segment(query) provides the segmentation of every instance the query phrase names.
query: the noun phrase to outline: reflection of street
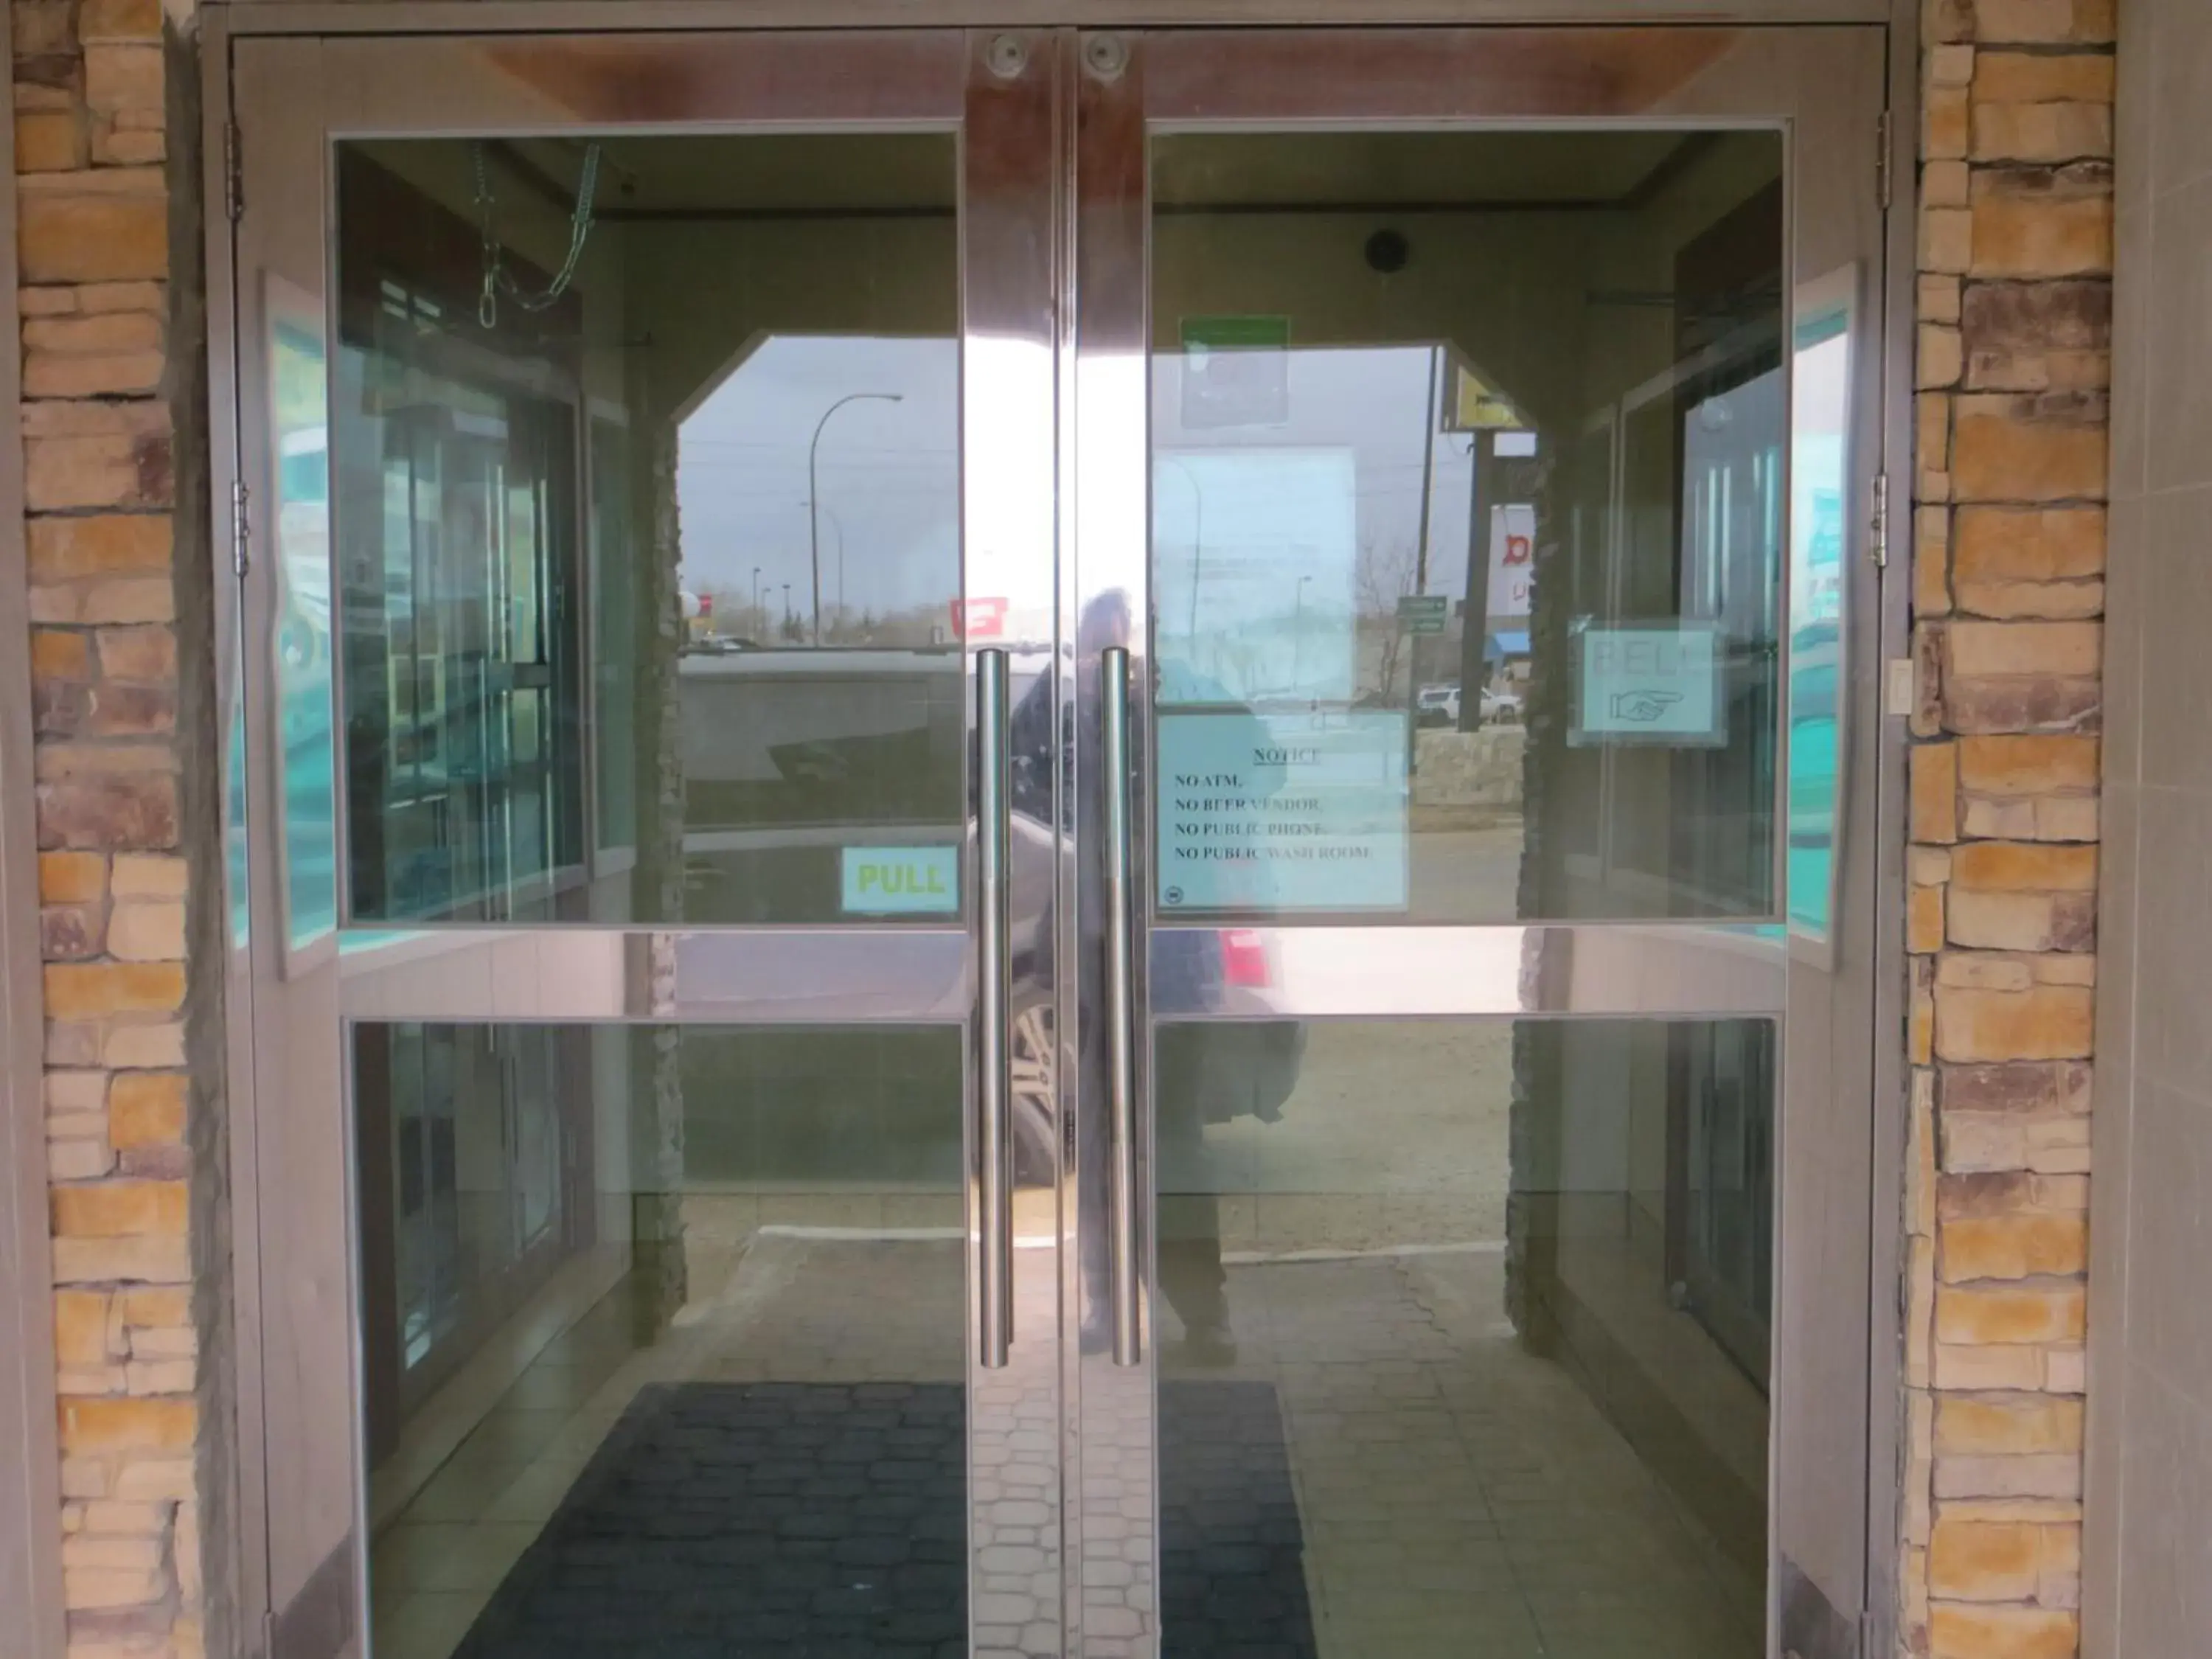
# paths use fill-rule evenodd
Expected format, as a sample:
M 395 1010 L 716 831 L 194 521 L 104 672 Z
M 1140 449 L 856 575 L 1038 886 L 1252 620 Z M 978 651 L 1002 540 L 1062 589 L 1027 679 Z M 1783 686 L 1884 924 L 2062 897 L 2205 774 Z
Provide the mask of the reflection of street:
M 1361 1250 L 1405 1244 L 1437 1245 L 1502 1240 L 1507 1176 L 1506 1091 L 1440 1085 L 1444 1080 L 1498 1078 L 1510 1066 L 1510 1026 L 1503 1022 L 1440 1021 L 1424 1024 L 1312 1023 L 1297 1082 L 1273 1123 L 1243 1118 L 1206 1129 L 1204 1170 L 1178 1170 L 1164 1163 L 1162 1183 L 1170 1200 L 1207 1179 L 1219 1194 L 1224 1246 L 1231 1262 L 1309 1250 Z
M 1316 1028 L 1306 1076 L 1277 1124 L 1218 1126 L 1208 1133 L 1210 1162 L 1225 1173 L 1228 1288 L 1242 1351 L 1232 1370 L 1186 1370 L 1172 1318 L 1161 1317 L 1160 1372 L 1267 1382 L 1280 1406 L 1321 1659 L 1441 1659 L 1466 1653 L 1559 1659 L 1733 1659 L 1758 1651 L 1758 1586 L 1734 1571 L 1563 1368 L 1527 1352 L 1505 1322 L 1498 1200 L 1505 1177 L 1505 1091 L 1437 1085 L 1441 1077 L 1500 1079 L 1509 1042 L 1503 1027 Z M 687 1204 L 693 1288 L 676 1327 L 641 1339 L 626 1284 L 568 1316 L 549 1340 L 539 1313 L 530 1351 L 477 1405 L 478 1419 L 374 1547 L 374 1589 L 380 1659 L 447 1659 L 647 1385 L 669 1382 L 954 1384 L 965 1372 L 968 1327 L 956 1204 L 943 1199 L 858 1194 L 702 1198 Z M 1058 1407 L 1050 1275 L 1024 1273 L 1014 1366 L 981 1382 L 971 1474 L 977 1555 L 973 1609 L 981 1652 L 1042 1656 L 1057 1650 Z M 1081 1596 L 1098 1652 L 1135 1639 L 1152 1616 L 1147 1376 L 1142 1371 L 1092 1375 Z M 1048 1205 L 1016 1218 L 1029 1257 L 1051 1237 Z
M 1272 1123 L 1244 1118 L 1206 1128 L 1202 1154 L 1163 1171 L 1162 1225 L 1202 1182 L 1218 1194 L 1235 1354 L 1188 1341 L 1164 1312 L 1160 1321 L 1163 1376 L 1268 1382 L 1282 1413 L 1321 1659 L 1440 1659 L 1462 1654 L 1552 1659 L 1747 1659 L 1760 1650 L 1760 1584 L 1730 1559 L 1606 1415 L 1588 1379 L 1530 1352 L 1507 1316 L 1506 1196 L 1511 1184 L 1513 1030 L 1507 1020 L 1310 1024 L 1298 1079 Z M 1717 1376 L 1711 1435 L 1747 1430 L 1763 1444 L 1764 1407 L 1662 1297 L 1647 1263 L 1630 1261 L 1627 1304 L 1605 1316 L 1663 1323 L 1662 1352 L 1680 1377 Z M 1583 1245 L 1585 1256 L 1622 1257 L 1620 1237 Z
M 1155 1302 L 1153 1365 L 1164 1380 L 1266 1383 L 1279 1411 L 1320 1659 L 1742 1659 L 1759 1651 L 1759 1592 L 1605 1413 L 1602 1389 L 1562 1362 L 1531 1352 L 1505 1314 L 1515 1040 L 1507 1020 L 1312 1022 L 1296 1079 L 1270 1118 L 1241 1115 L 1161 1146 L 1160 1227 L 1202 1193 L 1217 1220 L 1233 1347 L 1188 1343 L 1179 1304 Z M 915 1180 L 846 1188 L 793 1180 L 694 1187 L 682 1200 L 687 1299 L 670 1324 L 639 1322 L 653 1287 L 604 1261 L 580 1265 L 495 1339 L 409 1428 L 410 1444 L 380 1476 L 373 1579 L 379 1659 L 448 1659 L 650 1386 L 672 1382 L 955 1387 L 975 1374 L 959 1200 Z M 975 1431 L 968 1486 L 975 1561 L 970 1606 L 979 1653 L 1045 1659 L 1060 1643 L 1061 1393 L 1052 1194 L 1032 1188 L 1017 1194 L 1017 1344 L 1006 1370 L 981 1376 L 967 1407 Z M 1153 1374 L 1085 1366 L 1079 1591 L 1091 1653 L 1149 1651 L 1155 1552 L 1179 1546 L 1152 1532 Z M 1633 1350 L 1704 1402 L 1686 1413 L 1705 1447 L 1751 1434 L 1745 1479 L 1759 1476 L 1764 1405 L 1660 1289 L 1618 1228 L 1569 1241 L 1584 1304 Z M 848 1086 L 824 1104 L 854 1113 L 866 1103 Z
M 1243 1349 L 1233 1376 L 1271 1381 L 1283 1414 L 1321 1659 L 1749 1659 L 1761 1650 L 1761 1587 L 1728 1561 L 1562 1366 L 1528 1353 L 1503 1317 L 1504 1261 L 1500 1252 L 1407 1253 L 1231 1267 L 1230 1295 Z
M 1516 919 L 1522 854 L 1522 823 L 1516 814 L 1481 828 L 1423 828 L 1417 818 L 1411 841 L 1411 916 L 1422 921 L 1508 921 Z

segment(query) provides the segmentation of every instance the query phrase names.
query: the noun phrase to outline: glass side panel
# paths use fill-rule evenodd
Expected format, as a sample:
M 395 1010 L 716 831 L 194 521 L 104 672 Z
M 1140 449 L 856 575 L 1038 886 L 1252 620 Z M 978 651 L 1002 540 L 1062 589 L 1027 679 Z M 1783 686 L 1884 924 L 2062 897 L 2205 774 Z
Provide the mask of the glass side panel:
M 1768 1022 L 1260 1021 L 1160 1025 L 1155 1042 L 1163 1653 L 1256 1651 L 1486 1659 L 1755 1659 L 1765 1651 L 1776 1043 Z
M 925 1654 L 965 1650 L 969 1581 L 962 1032 L 956 1028 L 799 1030 L 451 1024 L 357 1025 L 353 1030 L 370 1531 L 371 1649 L 379 1659 L 629 1652 Z
M 1442 922 L 1776 915 L 1784 549 L 1790 533 L 1782 139 L 1774 132 L 1611 131 L 1172 134 L 1152 142 L 1152 633 L 1157 683 L 1157 911 Z M 1821 500 L 1837 502 L 1840 452 L 1827 455 Z M 1817 766 L 1791 792 L 1818 811 Z
M 336 541 L 347 915 L 361 922 L 568 921 L 667 924 L 957 921 L 966 699 L 961 665 L 956 139 L 950 134 L 360 141 L 337 147 L 337 323 L 326 437 L 319 400 L 294 396 L 285 476 L 326 490 Z M 319 703 L 306 678 L 285 741 L 307 763 L 330 757 L 328 670 Z M 329 580 L 296 601 L 331 635 Z M 333 872 L 321 871 L 319 914 L 335 910 Z M 300 370 L 319 398 L 321 363 Z

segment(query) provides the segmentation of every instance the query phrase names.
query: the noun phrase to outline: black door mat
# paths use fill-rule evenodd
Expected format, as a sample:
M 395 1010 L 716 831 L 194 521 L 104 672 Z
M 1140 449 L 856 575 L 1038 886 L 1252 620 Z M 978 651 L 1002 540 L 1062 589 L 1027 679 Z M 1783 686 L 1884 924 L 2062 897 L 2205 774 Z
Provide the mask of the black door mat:
M 1162 1659 L 1314 1659 L 1317 1650 L 1303 1563 L 1304 1542 L 1276 1390 L 1267 1382 L 1175 1380 L 1160 1383 Z
M 966 1649 L 967 1553 L 963 1391 L 955 1384 L 678 1383 L 643 1389 L 456 1650 L 455 1659 L 953 1659 Z
M 682 1383 L 643 1389 L 455 1650 L 457 1659 L 954 1659 L 967 1652 L 967 1540 L 963 1392 L 953 1384 Z M 1162 1386 L 1164 1659 L 1306 1659 L 1316 1652 L 1301 1562 L 1303 1545 L 1275 1393 L 1268 1383 L 1168 1382 Z

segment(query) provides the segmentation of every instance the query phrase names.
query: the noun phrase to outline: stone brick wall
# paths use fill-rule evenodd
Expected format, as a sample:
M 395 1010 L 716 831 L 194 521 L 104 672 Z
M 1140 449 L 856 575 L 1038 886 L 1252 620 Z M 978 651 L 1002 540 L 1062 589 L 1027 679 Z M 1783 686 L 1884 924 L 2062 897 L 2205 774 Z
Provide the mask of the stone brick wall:
M 1911 723 L 1908 933 L 1911 979 L 1905 1515 L 1900 1651 L 1932 1659 L 2064 1659 L 2078 1651 L 2086 1269 L 2112 234 L 2113 0 L 1929 0 L 1924 15 L 1914 586 L 1917 707 Z
M 160 0 L 15 0 L 13 39 L 27 526 L 49 1137 L 69 1652 L 76 1659 L 199 1652 L 202 1382 L 191 1232 L 209 1188 L 195 1179 L 187 1124 L 198 1109 L 187 1045 L 187 928 L 196 871 L 185 855 L 185 745 L 181 739 L 173 409 L 198 383 L 172 360 L 168 80 Z M 196 747 L 189 763 L 209 770 L 215 750 Z

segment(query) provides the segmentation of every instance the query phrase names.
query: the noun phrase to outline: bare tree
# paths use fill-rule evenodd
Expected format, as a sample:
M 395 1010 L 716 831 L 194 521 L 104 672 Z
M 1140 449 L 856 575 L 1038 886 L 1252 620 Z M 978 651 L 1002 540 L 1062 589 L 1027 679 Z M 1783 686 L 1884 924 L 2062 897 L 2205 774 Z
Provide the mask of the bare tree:
M 1416 556 L 1411 547 L 1362 542 L 1355 564 L 1354 594 L 1357 609 L 1361 690 L 1372 691 L 1387 703 L 1393 698 L 1406 638 L 1398 617 L 1399 600 L 1413 593 L 1416 573 Z

